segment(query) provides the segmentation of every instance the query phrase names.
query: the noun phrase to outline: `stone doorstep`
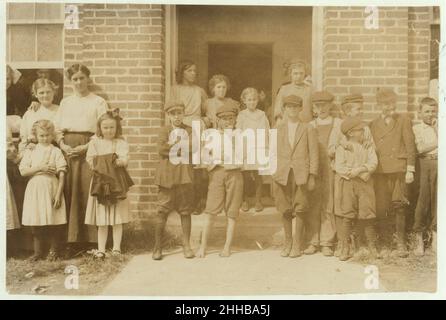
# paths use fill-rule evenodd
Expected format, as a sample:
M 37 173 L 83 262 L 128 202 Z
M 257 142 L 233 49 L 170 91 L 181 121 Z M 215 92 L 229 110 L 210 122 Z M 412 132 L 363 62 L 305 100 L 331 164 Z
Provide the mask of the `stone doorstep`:
M 246 248 L 257 248 L 262 249 L 274 245 L 281 245 L 283 238 L 282 222 L 280 216 L 274 207 L 266 207 L 262 212 L 257 212 L 252 208 L 247 212 L 241 212 L 238 218 L 233 242 L 235 246 Z M 223 213 L 216 217 L 210 236 L 209 241 L 209 246 L 222 246 L 225 240 L 226 226 L 226 215 Z M 192 215 L 192 222 L 191 245 L 198 246 L 201 241 L 201 235 L 205 219 L 205 214 Z M 181 219 L 178 214 L 174 213 L 169 215 L 168 221 L 166 226 L 167 232 L 176 238 L 181 239 Z

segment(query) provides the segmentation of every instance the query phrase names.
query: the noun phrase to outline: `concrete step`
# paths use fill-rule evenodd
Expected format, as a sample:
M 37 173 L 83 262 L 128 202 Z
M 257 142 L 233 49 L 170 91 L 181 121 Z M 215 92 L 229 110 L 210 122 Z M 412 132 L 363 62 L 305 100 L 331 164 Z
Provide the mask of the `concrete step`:
M 280 245 L 283 240 L 283 234 L 281 216 L 277 212 L 275 207 L 266 207 L 262 212 L 255 212 L 254 207 L 247 212 L 240 212 L 237 222 L 234 238 L 234 245 L 238 247 L 249 248 L 257 248 L 262 249 L 267 247 Z M 226 226 L 227 217 L 223 214 L 221 214 L 216 217 L 209 240 L 209 245 L 222 246 L 225 240 Z M 192 225 L 191 242 L 193 246 L 199 246 L 201 235 L 205 220 L 205 214 L 192 215 Z M 168 233 L 176 237 L 181 238 L 181 219 L 178 214 L 172 213 L 169 217 L 166 228 Z

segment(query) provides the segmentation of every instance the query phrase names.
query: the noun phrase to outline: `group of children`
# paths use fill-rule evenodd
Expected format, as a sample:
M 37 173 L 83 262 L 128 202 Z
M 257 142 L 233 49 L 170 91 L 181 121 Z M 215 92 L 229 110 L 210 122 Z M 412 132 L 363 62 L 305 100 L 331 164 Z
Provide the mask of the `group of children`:
M 12 192 L 8 192 L 8 232 L 23 226 L 31 227 L 34 253 L 30 259 L 34 261 L 46 258 L 52 261 L 61 257 L 61 245 L 70 242 L 69 234 L 73 229 L 79 235 L 86 226 L 95 227 L 93 241 L 99 243 L 94 257 L 104 259 L 108 232 L 108 226 L 113 226 L 113 255 L 119 255 L 121 251 L 122 225 L 130 221 L 127 192 L 133 182 L 126 170 L 128 162 L 129 146 L 122 136 L 121 120 L 118 109 L 109 110 L 102 98 L 88 92 L 89 71 L 87 67 L 77 64 L 67 70 L 68 79 L 74 83 L 76 95 L 65 98 L 59 106 L 52 103 L 58 87 L 49 79 L 37 79 L 32 87 L 32 93 L 39 103 L 31 105 L 21 121 L 19 144 L 13 142 L 12 135 L 14 129 L 8 126 L 8 165 L 17 165 L 20 175 L 27 178 L 22 210 L 17 210 L 16 198 Z M 75 135 L 82 136 L 84 143 L 74 147 L 72 141 Z M 87 192 L 80 194 L 72 186 L 87 185 Z M 79 216 L 73 208 L 83 208 Z M 8 187 L 15 182 L 8 180 Z M 83 198 L 87 200 L 85 204 L 81 203 Z M 79 125 L 87 128 L 75 127 Z
M 396 112 L 398 96 L 393 90 L 379 89 L 376 95 L 376 105 L 381 114 L 368 125 L 362 119 L 364 101 L 362 94 L 352 94 L 343 98 L 341 105 L 343 119 L 334 116 L 334 96 L 325 90 L 311 93 L 313 120 L 307 121 L 304 98 L 296 94 L 282 95 L 279 109 L 275 111 L 277 135 L 277 169 L 272 173 L 273 193 L 276 208 L 282 217 L 285 239 L 281 256 L 294 258 L 306 254 L 313 254 L 320 250 L 324 256 L 337 256 L 342 262 L 353 256 L 355 236 L 359 233 L 364 233 L 371 258 L 381 258 L 377 243 L 394 226 L 396 237 L 396 248 L 393 253 L 400 257 L 408 257 L 406 238 L 407 229 L 406 220 L 409 204 L 408 185 L 414 181 L 416 158 L 420 157 L 420 190 L 415 213 L 416 248 L 415 254 L 424 255 L 424 233 L 429 219 L 433 238 L 432 245 L 435 250 L 436 232 L 436 192 L 437 170 L 437 101 L 427 97 L 421 100 L 419 114 L 422 122 L 413 126 L 410 118 Z M 184 254 L 186 258 L 194 257 L 189 242 L 193 205 L 190 200 L 194 179 L 192 164 L 172 164 L 169 160 L 169 151 L 176 141 L 169 141 L 169 136 L 175 128 L 191 129 L 183 123 L 186 106 L 180 101 L 172 101 L 164 107 L 169 122 L 161 131 L 159 141 L 159 151 L 162 158 L 157 173 L 156 184 L 160 185 L 158 218 L 153 259 L 158 260 L 162 259 L 161 240 L 168 213 L 175 210 L 180 214 L 183 227 Z M 260 201 L 262 179 L 256 166 L 220 162 L 207 165 L 209 179 L 201 244 L 197 256 L 203 258 L 206 254 L 207 240 L 216 214 L 224 212 L 227 218 L 226 242 L 220 256 L 229 257 L 237 218 L 241 209 L 250 209 L 245 203 L 248 191 L 243 187 L 249 179 L 254 180 L 256 201 L 255 209 L 261 211 L 263 207 Z M 212 113 L 212 125 L 224 137 L 226 129 L 269 129 L 269 123 L 263 112 L 257 109 L 258 93 L 254 88 L 246 88 L 241 95 L 242 107 L 230 100 L 222 100 L 220 105 Z

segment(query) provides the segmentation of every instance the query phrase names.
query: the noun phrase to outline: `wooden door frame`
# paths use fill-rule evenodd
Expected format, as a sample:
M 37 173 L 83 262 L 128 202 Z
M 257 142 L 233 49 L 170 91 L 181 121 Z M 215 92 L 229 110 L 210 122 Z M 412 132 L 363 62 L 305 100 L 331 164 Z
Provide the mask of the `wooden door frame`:
M 175 80 L 175 69 L 178 63 L 178 26 L 177 5 L 165 5 L 165 72 L 165 97 L 167 98 L 171 92 L 171 88 Z M 312 60 L 311 73 L 314 90 L 323 90 L 323 39 L 324 17 L 324 7 L 320 6 L 314 6 L 312 9 Z

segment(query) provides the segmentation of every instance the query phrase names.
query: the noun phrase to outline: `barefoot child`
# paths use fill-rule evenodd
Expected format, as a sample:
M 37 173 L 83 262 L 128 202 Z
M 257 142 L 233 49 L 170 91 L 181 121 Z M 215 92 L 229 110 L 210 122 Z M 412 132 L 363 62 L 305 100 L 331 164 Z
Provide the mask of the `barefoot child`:
M 318 251 L 319 247 L 324 256 L 332 256 L 336 233 L 333 198 L 334 186 L 334 173 L 333 169 L 334 153 L 330 152 L 328 147 L 330 136 L 338 137 L 341 132 L 340 128 L 342 120 L 338 118 L 334 118 L 330 115 L 333 108 L 333 103 L 334 97 L 331 93 L 324 91 L 314 92 L 312 97 L 313 109 L 318 117 L 310 123 L 317 133 L 319 149 L 319 174 L 316 180 L 316 186 L 314 190 L 310 195 L 310 207 L 311 207 L 306 230 L 306 237 L 309 241 L 309 245 L 304 251 L 305 254 L 313 254 Z
M 377 92 L 376 97 L 378 108 L 382 113 L 376 119 L 371 122 L 370 127 L 373 138 L 376 144 L 376 151 L 378 158 L 378 165 L 375 176 L 375 187 L 377 216 L 379 227 L 379 232 L 381 237 L 386 233 L 389 222 L 386 215 L 390 212 L 395 214 L 395 221 L 397 244 L 397 248 L 394 253 L 400 257 L 407 257 L 408 253 L 406 243 L 406 216 L 409 203 L 407 185 L 413 182 L 415 169 L 416 149 L 415 140 L 410 117 L 395 113 L 396 108 L 397 96 L 393 90 L 387 89 L 382 89 Z
M 67 164 L 61 151 L 51 143 L 55 137 L 55 129 L 53 123 L 48 120 L 40 120 L 35 122 L 32 128 L 32 134 L 36 137 L 37 145 L 32 149 L 25 149 L 23 155 L 19 168 L 20 172 L 23 176 L 31 176 L 26 188 L 23 208 L 22 225 L 32 226 L 34 254 L 30 259 L 34 261 L 43 258 L 43 251 L 42 246 L 45 239 L 49 239 L 50 245 L 50 249 L 47 258 L 49 260 L 55 260 L 58 256 L 59 243 L 61 240 L 61 226 L 67 223 L 65 202 L 63 197 L 64 177 L 67 168 Z
M 421 100 L 419 113 L 422 123 L 416 124 L 413 128 L 419 159 L 420 157 L 420 191 L 415 212 L 415 217 L 414 230 L 416 233 L 416 243 L 415 254 L 419 256 L 424 255 L 424 247 L 423 234 L 429 222 L 432 235 L 432 248 L 436 252 L 436 234 L 437 212 L 437 180 L 438 158 L 438 119 L 437 121 L 438 106 L 437 102 L 432 98 L 426 97 Z
M 349 143 L 349 148 L 345 148 L 341 145 L 337 147 L 335 158 L 335 214 L 342 220 L 338 225 L 338 232 L 341 245 L 341 251 L 339 256 L 339 260 L 344 261 L 351 257 L 350 240 L 354 220 L 358 219 L 364 221 L 364 228 L 369 248 L 370 258 L 376 258 L 378 255 L 376 247 L 375 214 L 375 197 L 373 181 L 371 175 L 376 169 L 378 162 L 374 147 L 364 143 L 364 129 L 367 124 L 356 118 L 347 118 L 342 122 L 341 129 L 342 133 L 346 136 Z
M 236 218 L 238 217 L 243 195 L 243 177 L 241 171 L 242 165 L 232 164 L 226 164 L 212 164 L 208 167 L 209 175 L 209 185 L 205 213 L 206 221 L 203 230 L 200 248 L 197 254 L 198 257 L 205 257 L 208 237 L 214 221 L 215 216 L 225 210 L 227 221 L 226 242 L 220 256 L 223 257 L 229 257 L 231 253 L 231 246 L 235 228 Z M 224 139 L 223 129 L 234 129 L 236 116 L 236 108 L 231 102 L 227 102 L 217 110 L 218 126 L 221 135 Z
M 257 141 L 257 129 L 265 130 L 265 137 L 267 137 L 267 133 L 270 128 L 268 120 L 264 111 L 257 109 L 259 101 L 259 95 L 257 90 L 253 88 L 245 88 L 242 92 L 241 96 L 242 104 L 247 107 L 238 114 L 236 122 L 236 128 L 241 130 L 250 129 L 255 130 L 256 143 Z M 259 167 L 258 160 L 254 163 L 247 163 L 248 155 L 256 155 L 260 152 L 266 152 L 263 150 L 257 150 L 258 144 L 247 144 L 245 149 L 243 171 L 244 184 L 243 201 L 241 209 L 248 212 L 249 208 L 248 198 L 254 190 L 255 198 L 255 211 L 259 212 L 263 210 L 263 205 L 261 201 L 263 181 L 261 176 L 258 171 Z
M 168 125 L 160 129 L 158 140 L 158 150 L 160 158 L 159 164 L 155 176 L 155 184 L 159 186 L 157 203 L 158 207 L 156 216 L 155 235 L 155 243 L 152 258 L 156 260 L 162 260 L 162 238 L 169 213 L 175 211 L 180 214 L 183 234 L 182 238 L 183 244 L 183 252 L 185 258 L 193 258 L 194 254 L 190 246 L 191 222 L 191 214 L 193 210 L 194 193 L 193 180 L 193 172 L 192 165 L 181 163 L 175 164 L 170 160 L 169 156 L 171 149 L 177 141 L 172 141 L 170 137 L 171 133 L 177 129 L 185 130 L 190 138 L 192 133 L 191 128 L 183 123 L 183 119 L 185 114 L 185 105 L 181 102 L 173 101 L 165 105 L 164 110 L 169 121 Z
M 277 127 L 277 171 L 272 175 L 276 208 L 282 215 L 285 237 L 285 244 L 281 254 L 282 257 L 299 257 L 302 253 L 302 235 L 304 227 L 304 220 L 309 211 L 308 196 L 308 191 L 312 191 L 315 186 L 315 177 L 318 173 L 319 168 L 318 159 L 319 158 L 317 137 L 313 128 L 308 124 L 300 121 L 299 116 L 303 106 L 302 98 L 292 95 L 284 98 L 285 120 Z M 292 233 L 292 219 L 295 218 L 295 227 L 294 240 Z
M 95 258 L 104 260 L 109 226 L 112 226 L 113 236 L 113 246 L 112 255 L 117 256 L 121 255 L 121 243 L 124 224 L 130 222 L 129 205 L 127 194 L 129 187 L 133 185 L 133 182 L 126 170 L 128 163 L 129 145 L 122 137 L 121 119 L 119 116 L 119 110 L 115 109 L 100 116 L 98 120 L 96 137 L 91 140 L 89 144 L 86 156 L 86 160 L 93 172 L 93 176 L 90 184 L 90 190 L 86 209 L 85 224 L 90 225 L 98 226 L 98 250 L 95 254 Z

